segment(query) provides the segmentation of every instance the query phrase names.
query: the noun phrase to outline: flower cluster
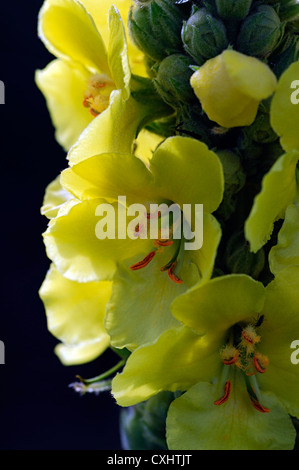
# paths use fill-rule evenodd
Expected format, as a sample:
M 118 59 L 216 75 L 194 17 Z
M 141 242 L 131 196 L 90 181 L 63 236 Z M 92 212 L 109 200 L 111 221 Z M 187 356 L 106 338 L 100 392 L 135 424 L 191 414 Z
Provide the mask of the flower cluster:
M 235 0 L 45 0 L 39 15 L 38 28 L 40 38 L 56 58 L 43 70 L 36 71 L 36 82 L 45 97 L 59 143 L 67 153 L 68 165 L 46 190 L 41 212 L 50 220 L 43 239 L 51 265 L 39 292 L 47 314 L 48 329 L 60 342 L 54 350 L 64 365 L 73 365 L 92 361 L 110 347 L 121 359 L 116 366 L 92 379 L 83 379 L 72 387 L 82 393 L 109 390 L 123 410 L 121 423 L 124 445 L 131 449 L 216 450 L 294 449 L 299 415 L 299 361 L 293 346 L 299 338 L 299 89 L 299 4 L 294 0 L 269 1 Z

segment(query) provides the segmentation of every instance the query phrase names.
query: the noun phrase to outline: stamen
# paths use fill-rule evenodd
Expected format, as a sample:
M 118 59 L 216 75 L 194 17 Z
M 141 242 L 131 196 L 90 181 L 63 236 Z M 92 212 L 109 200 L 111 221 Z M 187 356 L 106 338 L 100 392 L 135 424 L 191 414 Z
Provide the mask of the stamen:
M 261 404 L 254 388 L 250 382 L 252 379 L 245 376 L 244 375 L 247 391 L 252 404 L 256 410 L 263 413 L 267 413 L 271 410 L 267 408 L 262 405 Z
M 248 343 L 251 345 L 258 343 L 260 340 L 260 336 L 257 335 L 253 326 L 252 325 L 248 325 L 247 327 L 243 329 L 242 334 L 243 339 Z
M 144 259 L 135 264 L 130 267 L 131 270 L 138 270 L 143 268 L 147 266 L 154 257 L 156 253 L 156 251 L 151 251 Z
M 254 400 L 252 396 L 250 396 L 250 399 L 252 404 L 256 410 L 262 413 L 267 413 L 271 411 L 271 410 L 261 405 L 259 402 Z
M 171 246 L 173 244 L 173 240 L 157 240 L 153 241 L 158 245 L 164 247 Z
M 231 381 L 227 380 L 225 384 L 225 391 L 224 396 L 214 402 L 215 405 L 220 405 L 226 402 L 228 399 L 230 395 L 231 389 Z
M 253 360 L 254 366 L 256 370 L 260 373 L 264 373 L 266 372 L 269 361 L 267 357 L 258 353 L 254 356 Z
M 174 282 L 178 284 L 180 284 L 184 282 L 173 272 L 175 268 L 177 263 L 175 261 L 170 268 L 169 267 L 168 274 L 169 278 Z
M 222 361 L 225 365 L 233 365 L 237 360 L 239 356 L 239 351 L 233 346 L 228 344 L 222 349 L 220 353 Z

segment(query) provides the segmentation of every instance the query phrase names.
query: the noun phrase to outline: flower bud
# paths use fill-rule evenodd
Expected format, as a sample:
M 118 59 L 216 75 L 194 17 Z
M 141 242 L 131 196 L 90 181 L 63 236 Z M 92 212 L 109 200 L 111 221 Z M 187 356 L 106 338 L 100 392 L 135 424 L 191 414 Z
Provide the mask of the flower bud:
M 299 14 L 299 5 L 297 1 L 298 0 L 289 0 L 285 2 L 281 2 L 281 3 L 279 11 L 279 15 L 282 20 L 289 21 L 293 21 L 293 20 L 298 18 Z
M 190 78 L 193 72 L 189 67 L 193 63 L 191 58 L 180 54 L 174 54 L 165 58 L 160 64 L 156 79 L 153 80 L 157 90 L 166 103 L 176 107 L 181 103 L 189 102 L 195 99 L 196 100 L 194 93 L 190 84 Z
M 255 58 L 247 56 L 232 50 L 225 50 L 221 55 L 209 60 L 194 73 L 191 78 L 191 85 L 209 119 L 226 128 L 245 126 L 252 124 L 256 116 L 258 107 L 260 101 L 270 96 L 275 90 L 277 85 L 277 81 L 275 76 L 268 66 Z
M 203 64 L 205 60 L 214 57 L 228 47 L 228 41 L 225 27 L 221 20 L 215 18 L 204 8 L 198 9 L 194 8 L 193 13 L 186 23 L 185 21 L 182 30 L 182 38 L 185 50 L 199 65 Z
M 132 8 L 129 14 L 128 23 L 129 27 L 129 31 L 133 41 L 140 50 L 153 59 L 159 61 L 168 55 L 182 50 L 182 45 L 180 35 L 183 20 L 178 6 L 169 0 L 148 0 L 150 1 L 136 3 Z
M 241 27 L 241 29 L 237 39 L 237 50 L 245 54 L 258 57 L 264 57 L 270 54 L 277 46 L 282 35 L 283 29 L 284 27 L 274 9 L 268 5 L 261 5 L 250 15 L 245 19 Z
M 299 37 L 295 35 L 290 37 L 291 38 L 287 38 L 285 46 L 280 53 L 272 57 L 271 55 L 271 66 L 272 68 L 278 79 L 284 71 L 294 62 L 299 61 Z
M 224 19 L 235 20 L 240 20 L 244 19 L 247 15 L 250 9 L 253 0 L 216 0 L 217 10 L 220 17 Z

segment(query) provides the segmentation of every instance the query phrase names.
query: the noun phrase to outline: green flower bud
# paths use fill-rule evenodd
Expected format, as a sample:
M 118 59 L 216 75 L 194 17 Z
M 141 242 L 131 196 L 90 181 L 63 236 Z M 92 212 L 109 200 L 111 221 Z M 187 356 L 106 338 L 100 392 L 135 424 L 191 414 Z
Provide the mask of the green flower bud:
M 182 45 L 180 35 L 183 19 L 178 6 L 173 2 L 169 0 L 151 0 L 149 1 L 136 3 L 130 11 L 128 21 L 129 31 L 133 41 L 140 50 L 153 59 L 159 61 L 168 55 L 182 50 Z
M 299 16 L 299 5 L 297 1 L 298 0 L 290 0 L 286 2 L 281 2 L 280 8 L 279 11 L 279 15 L 282 20 L 289 21 L 293 21 L 293 20 L 298 18 Z
M 295 35 L 290 36 L 292 37 L 287 38 L 285 42 L 285 46 L 280 53 L 270 58 L 271 63 L 271 67 L 278 79 L 284 71 L 294 62 L 299 61 L 299 37 Z
M 236 195 L 243 187 L 246 181 L 246 177 L 239 158 L 236 154 L 229 150 L 220 150 L 216 152 L 221 162 L 223 169 L 225 184 L 223 199 L 221 204 L 217 211 L 217 215 L 221 217 L 222 219 L 227 220 L 233 212 L 235 208 L 236 202 Z
M 214 15 L 218 15 L 217 14 L 216 0 L 202 0 L 202 2 L 198 1 L 197 3 L 204 7 L 211 13 Z
M 190 68 L 192 64 L 192 58 L 179 54 L 174 54 L 165 58 L 160 64 L 157 76 L 153 81 L 158 92 L 165 102 L 175 107 L 181 106 L 180 104 L 193 101 L 195 97 L 193 90 L 190 84 L 190 78 L 193 72 Z
M 243 273 L 249 275 L 255 279 L 257 279 L 261 273 L 264 267 L 265 263 L 265 254 L 263 249 L 259 250 L 256 254 L 249 251 L 249 244 L 245 241 L 242 233 L 237 233 L 232 236 L 228 242 L 226 252 L 225 259 L 228 270 L 232 273 Z
M 216 0 L 217 10 L 220 17 L 224 19 L 235 20 L 240 20 L 244 19 L 247 15 L 250 9 L 253 0 Z
M 182 39 L 186 52 L 200 65 L 204 64 L 205 60 L 215 57 L 228 47 L 228 41 L 225 27 L 221 20 L 217 19 L 210 14 L 207 9 L 203 8 L 199 9 L 194 8 L 193 13 L 186 23 L 185 21 L 182 30 Z
M 237 50 L 247 55 L 259 57 L 265 57 L 277 47 L 283 32 L 284 25 L 280 22 L 279 18 L 273 7 L 266 5 L 261 5 L 250 15 L 245 19 L 241 27 L 241 29 L 237 39 Z

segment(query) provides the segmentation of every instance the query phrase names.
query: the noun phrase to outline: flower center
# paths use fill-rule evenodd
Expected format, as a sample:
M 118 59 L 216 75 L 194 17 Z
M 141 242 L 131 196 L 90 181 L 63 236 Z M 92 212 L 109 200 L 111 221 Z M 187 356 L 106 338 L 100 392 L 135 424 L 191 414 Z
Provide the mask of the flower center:
M 150 263 L 157 253 L 161 253 L 166 249 L 172 250 L 172 255 L 168 263 L 167 263 L 159 269 L 163 272 L 167 271 L 169 278 L 175 283 L 180 284 L 183 282 L 178 274 L 182 266 L 183 260 L 183 246 L 182 239 L 174 239 L 174 235 L 178 227 L 178 224 L 181 224 L 181 217 L 178 217 L 178 214 L 172 218 L 168 229 L 164 229 L 162 220 L 165 215 L 162 215 L 159 210 L 157 213 L 153 214 L 148 212 L 145 217 L 144 222 L 136 225 L 135 232 L 135 236 L 138 237 L 142 234 L 147 233 L 151 237 L 151 231 L 148 223 L 155 219 L 158 224 L 158 236 L 152 240 L 154 248 L 147 256 L 140 261 L 130 267 L 131 270 L 138 270 L 146 267 Z M 181 234 L 182 232 L 182 226 L 181 228 Z
M 271 410 L 265 407 L 259 402 L 261 401 L 258 383 L 255 377 L 257 373 L 265 373 L 269 362 L 268 357 L 258 352 L 256 345 L 260 342 L 261 338 L 256 331 L 259 321 L 256 325 L 248 324 L 244 326 L 236 325 L 233 328 L 228 343 L 224 346 L 220 352 L 221 359 L 226 369 L 224 374 L 225 380 L 224 389 L 224 393 L 222 397 L 214 402 L 215 405 L 220 405 L 224 403 L 228 400 L 232 386 L 231 381 L 227 379 L 230 373 L 230 367 L 238 368 L 242 373 L 250 400 L 255 409 L 263 413 L 267 413 Z
M 94 74 L 88 79 L 87 84 L 87 89 L 85 93 L 83 103 L 82 103 L 84 107 L 88 108 L 91 115 L 95 117 L 104 111 L 109 105 L 110 95 L 112 91 L 116 89 L 114 82 L 105 74 Z

